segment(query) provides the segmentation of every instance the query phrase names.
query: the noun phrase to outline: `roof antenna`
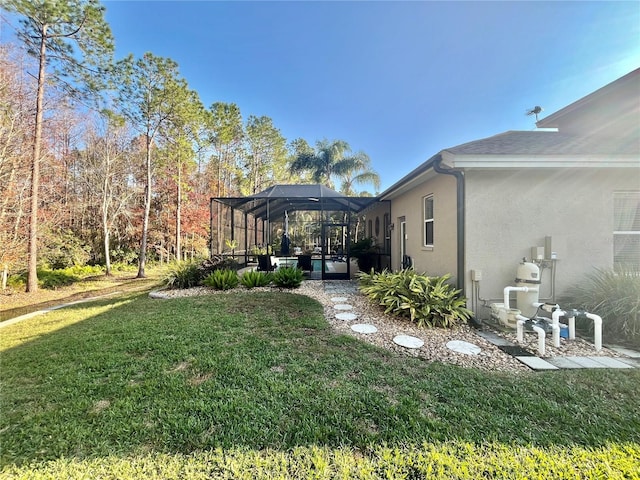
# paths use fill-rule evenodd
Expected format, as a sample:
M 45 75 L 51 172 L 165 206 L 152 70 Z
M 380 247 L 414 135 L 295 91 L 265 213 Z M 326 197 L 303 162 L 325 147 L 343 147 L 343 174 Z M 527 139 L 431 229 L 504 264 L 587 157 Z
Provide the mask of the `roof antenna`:
M 526 111 L 526 115 L 530 116 L 535 114 L 536 122 L 538 122 L 538 116 L 543 110 L 543 108 L 539 106 L 536 106 Z

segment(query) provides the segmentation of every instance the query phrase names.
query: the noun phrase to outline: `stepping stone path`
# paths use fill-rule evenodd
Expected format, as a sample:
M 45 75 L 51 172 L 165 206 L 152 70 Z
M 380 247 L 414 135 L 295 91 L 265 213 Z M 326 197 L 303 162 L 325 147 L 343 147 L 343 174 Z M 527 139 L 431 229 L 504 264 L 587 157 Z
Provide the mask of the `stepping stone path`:
M 524 350 L 506 339 L 491 332 L 477 331 L 478 335 L 505 352 L 513 356 L 522 363 L 534 370 L 548 370 L 590 368 L 640 368 L 640 352 L 616 348 L 627 358 L 591 357 L 558 357 L 546 359 L 539 358 L 532 354 L 523 355 Z M 331 296 L 330 298 L 336 312 L 335 318 L 347 322 L 355 321 L 358 317 L 357 312 L 350 312 L 354 308 L 349 302 L 350 295 L 358 294 L 358 289 L 355 283 L 350 281 L 329 281 L 323 283 L 325 292 Z M 457 353 L 468 355 L 478 355 L 483 350 L 478 345 L 460 340 L 455 340 L 446 343 L 447 348 Z M 408 349 L 417 349 L 423 347 L 425 342 L 417 337 L 401 334 L 393 338 L 394 343 Z M 355 332 L 362 334 L 374 334 L 379 331 L 375 325 L 360 323 L 356 323 L 350 327 Z
M 324 288 L 325 292 L 332 295 L 331 300 L 334 304 L 334 309 L 340 312 L 335 314 L 336 319 L 344 321 L 355 321 L 358 317 L 357 313 L 347 312 L 353 309 L 352 305 L 348 303 L 349 299 L 347 295 L 354 294 L 358 292 L 357 286 L 352 282 L 348 281 L 331 281 L 330 283 L 324 282 Z M 424 341 L 416 337 L 412 337 L 407 335 L 398 335 L 392 340 L 396 343 L 406 348 L 419 348 L 424 345 Z M 351 328 L 355 332 L 363 334 L 374 334 L 379 331 L 375 325 L 361 323 L 352 325 Z

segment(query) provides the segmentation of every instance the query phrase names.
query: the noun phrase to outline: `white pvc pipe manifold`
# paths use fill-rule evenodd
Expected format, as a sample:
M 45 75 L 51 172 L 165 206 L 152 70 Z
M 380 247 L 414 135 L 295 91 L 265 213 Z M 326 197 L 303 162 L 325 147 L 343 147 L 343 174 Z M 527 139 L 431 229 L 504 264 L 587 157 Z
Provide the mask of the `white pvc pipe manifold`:
M 602 348 L 602 318 L 596 314 L 586 313 L 586 317 L 594 321 L 594 344 L 596 351 L 600 351 Z
M 544 329 L 538 326 L 533 325 L 533 330 L 537 333 L 538 337 L 538 352 L 540 356 L 544 356 L 546 351 L 545 342 L 546 333 Z M 517 323 L 516 321 L 517 341 L 520 343 L 524 343 L 524 323 L 529 319 L 521 315 L 516 315 Z M 555 334 L 556 330 L 559 337 L 559 327 L 556 329 L 553 330 Z
M 529 292 L 531 289 L 528 287 L 518 287 L 508 286 L 504 288 L 503 293 L 504 309 L 505 307 L 508 311 L 510 309 L 509 302 L 510 298 L 509 297 L 510 292 Z

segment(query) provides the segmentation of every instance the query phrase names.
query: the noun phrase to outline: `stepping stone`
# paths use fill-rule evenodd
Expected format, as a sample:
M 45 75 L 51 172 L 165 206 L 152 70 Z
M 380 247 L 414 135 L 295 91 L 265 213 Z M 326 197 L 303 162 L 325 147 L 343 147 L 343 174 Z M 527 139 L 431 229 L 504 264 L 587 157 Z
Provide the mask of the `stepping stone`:
M 357 319 L 357 315 L 352 313 L 339 313 L 335 315 L 335 319 L 346 321 L 351 321 Z
M 477 334 L 494 345 L 499 346 L 513 346 L 514 344 L 510 341 L 492 332 L 486 331 L 478 331 Z
M 618 358 L 618 360 L 632 367 L 636 368 L 640 368 L 640 359 L 638 358 Z
M 370 334 L 375 333 L 379 330 L 373 325 L 367 324 L 356 324 L 352 326 L 350 328 L 356 332 L 364 334 Z
M 393 338 L 393 342 L 397 344 L 406 348 L 416 349 L 421 347 L 424 345 L 424 341 L 416 337 L 411 336 L 407 335 L 398 335 Z
M 587 358 L 602 364 L 607 368 L 633 368 L 626 363 L 622 362 L 618 358 L 608 357 L 590 356 L 585 358 Z
M 330 300 L 335 303 L 343 303 L 347 301 L 349 299 L 346 297 L 332 297 Z
M 606 368 L 606 365 L 600 362 L 588 357 L 568 356 L 567 359 L 573 362 L 578 364 L 584 368 Z
M 470 355 L 476 355 L 481 352 L 481 348 L 474 344 L 465 341 L 456 340 L 446 343 L 447 348 L 455 352 Z
M 339 310 L 352 310 L 353 308 L 351 305 L 347 304 L 336 304 L 335 306 L 334 304 L 334 309 Z
M 532 369 L 535 370 L 558 370 L 558 367 L 546 361 L 541 358 L 534 356 L 517 356 L 513 358 L 515 358 Z
M 580 369 L 585 367 L 577 363 L 570 360 L 566 357 L 553 357 L 548 359 L 548 362 L 560 368 L 565 369 Z

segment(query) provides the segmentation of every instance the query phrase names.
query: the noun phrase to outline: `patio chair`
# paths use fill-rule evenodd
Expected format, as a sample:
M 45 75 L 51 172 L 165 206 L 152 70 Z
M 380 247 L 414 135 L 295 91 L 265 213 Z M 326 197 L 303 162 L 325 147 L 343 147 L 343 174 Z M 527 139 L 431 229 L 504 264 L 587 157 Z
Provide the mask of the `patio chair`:
M 344 254 L 343 248 L 339 247 L 336 251 L 331 257 L 331 260 L 335 262 L 344 262 L 346 261 L 346 257 Z
M 257 257 L 258 261 L 258 265 L 257 270 L 260 271 L 265 271 L 269 272 L 275 270 L 277 266 L 277 263 L 273 261 L 272 256 L 268 255 L 258 255 Z
M 298 258 L 297 268 L 302 269 L 300 270 L 311 272 L 313 271 L 313 267 L 312 256 L 310 255 L 299 255 Z

